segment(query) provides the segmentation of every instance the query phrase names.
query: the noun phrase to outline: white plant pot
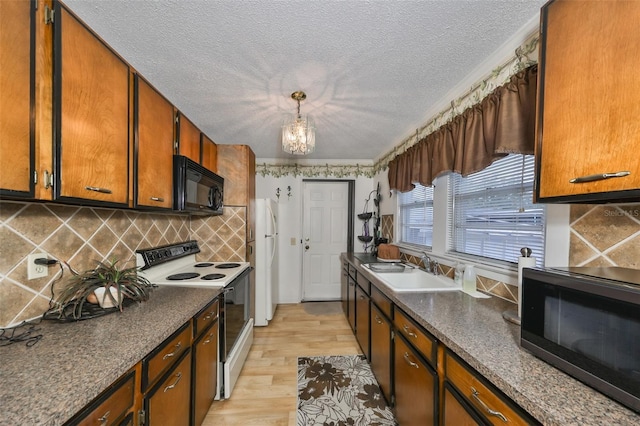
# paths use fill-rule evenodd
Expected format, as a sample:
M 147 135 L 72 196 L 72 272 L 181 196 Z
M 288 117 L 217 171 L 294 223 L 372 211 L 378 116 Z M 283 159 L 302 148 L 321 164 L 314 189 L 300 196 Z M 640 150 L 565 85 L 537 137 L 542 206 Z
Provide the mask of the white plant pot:
M 96 296 L 99 304 L 103 309 L 112 308 L 116 306 L 113 302 L 115 300 L 121 302 L 118 298 L 118 292 L 117 288 L 113 287 L 109 288 L 110 292 L 113 297 L 113 301 L 106 292 L 106 287 L 101 287 L 94 290 Z

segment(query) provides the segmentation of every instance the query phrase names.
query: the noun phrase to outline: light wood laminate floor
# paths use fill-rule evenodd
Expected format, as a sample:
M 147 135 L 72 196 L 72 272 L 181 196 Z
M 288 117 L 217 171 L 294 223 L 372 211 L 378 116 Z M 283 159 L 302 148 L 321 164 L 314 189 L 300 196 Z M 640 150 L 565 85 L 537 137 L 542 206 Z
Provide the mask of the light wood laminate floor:
M 279 305 L 273 319 L 267 327 L 255 327 L 254 332 L 254 341 L 252 347 L 230 399 L 223 401 L 215 401 L 204 421 L 203 426 L 259 425 L 264 426 L 296 425 L 297 387 L 297 356 L 339 355 L 356 354 L 361 352 L 345 316 L 341 310 L 339 302 L 311 302 L 298 304 Z

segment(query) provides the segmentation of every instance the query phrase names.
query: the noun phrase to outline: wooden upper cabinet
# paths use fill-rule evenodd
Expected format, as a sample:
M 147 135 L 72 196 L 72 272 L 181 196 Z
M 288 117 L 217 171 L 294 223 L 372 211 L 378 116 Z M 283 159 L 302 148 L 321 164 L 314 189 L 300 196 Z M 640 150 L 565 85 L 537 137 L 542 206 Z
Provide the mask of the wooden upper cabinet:
M 129 66 L 60 3 L 56 2 L 54 30 L 55 79 L 54 86 L 55 142 L 57 157 L 54 190 L 55 199 L 68 200 L 80 199 L 90 200 L 95 204 L 103 204 L 117 206 L 127 206 L 129 202 L 129 164 L 130 138 L 129 117 L 131 93 Z
M 201 140 L 200 131 L 187 117 L 182 114 L 179 115 L 178 138 L 178 148 L 179 154 L 189 158 L 196 163 L 200 164 L 201 159 L 200 138 Z
M 135 172 L 137 188 L 135 206 L 148 207 L 172 208 L 173 180 L 174 120 L 174 107 L 166 99 L 143 79 L 136 75 L 135 86 L 135 101 L 136 167 Z
M 640 200 L 640 164 L 637 153 L 640 142 L 640 80 L 637 73 L 640 68 L 640 1 L 574 1 L 556 0 L 543 6 L 541 16 L 541 37 L 539 69 L 536 159 L 536 198 L 542 202 L 595 202 Z M 628 176 L 599 179 L 595 177 L 618 172 L 629 172 Z
M 253 241 L 255 237 L 255 178 L 256 174 L 255 163 L 255 155 L 249 146 L 245 145 L 233 145 L 217 144 L 217 154 L 218 174 L 224 178 L 224 205 L 231 206 L 247 206 L 247 241 Z
M 217 146 L 214 141 L 209 138 L 204 134 L 202 134 L 202 161 L 201 165 L 207 169 L 217 174 Z
M 32 41 L 34 36 L 31 27 L 33 9 L 33 2 L 26 1 L 0 1 L 0 195 L 24 197 L 32 197 L 34 192 L 33 177 L 34 166 L 32 152 L 34 142 L 31 130 L 31 113 L 33 94 L 33 83 L 31 71 L 34 65 L 32 61 L 33 55 Z

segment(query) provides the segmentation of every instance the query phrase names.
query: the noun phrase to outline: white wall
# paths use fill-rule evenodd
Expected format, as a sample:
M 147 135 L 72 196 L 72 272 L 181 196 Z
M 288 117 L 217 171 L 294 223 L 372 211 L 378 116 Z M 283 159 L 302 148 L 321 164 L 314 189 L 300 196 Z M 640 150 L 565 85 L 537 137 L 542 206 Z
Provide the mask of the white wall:
M 302 235 L 303 179 L 312 179 L 317 180 L 322 178 L 305 178 L 301 176 L 295 177 L 291 175 L 278 177 L 268 176 L 262 177 L 259 173 L 256 177 L 256 198 L 272 198 L 278 202 L 279 244 L 279 298 L 278 303 L 299 303 L 302 298 L 302 247 L 301 243 Z M 362 244 L 358 241 L 356 236 L 361 234 L 362 221 L 357 218 L 357 214 L 362 212 L 364 202 L 370 192 L 375 188 L 373 179 L 360 176 L 356 178 L 346 178 L 341 180 L 355 180 L 354 221 L 354 252 L 362 252 Z M 280 188 L 280 198 L 276 194 L 277 188 Z M 370 201 L 369 212 L 373 207 L 373 201 Z M 287 187 L 291 188 L 289 197 Z M 373 224 L 369 230 L 373 230 Z

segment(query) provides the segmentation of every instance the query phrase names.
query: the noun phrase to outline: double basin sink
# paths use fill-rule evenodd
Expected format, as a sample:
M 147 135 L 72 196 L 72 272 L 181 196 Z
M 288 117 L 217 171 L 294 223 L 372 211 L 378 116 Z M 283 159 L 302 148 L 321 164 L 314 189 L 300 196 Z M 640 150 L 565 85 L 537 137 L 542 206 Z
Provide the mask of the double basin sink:
M 384 284 L 388 286 L 392 291 L 400 293 L 421 292 L 457 291 L 462 289 L 460 285 L 456 285 L 453 280 L 445 276 L 433 274 L 417 268 L 400 263 L 381 263 L 369 263 L 363 264 L 370 272 Z

